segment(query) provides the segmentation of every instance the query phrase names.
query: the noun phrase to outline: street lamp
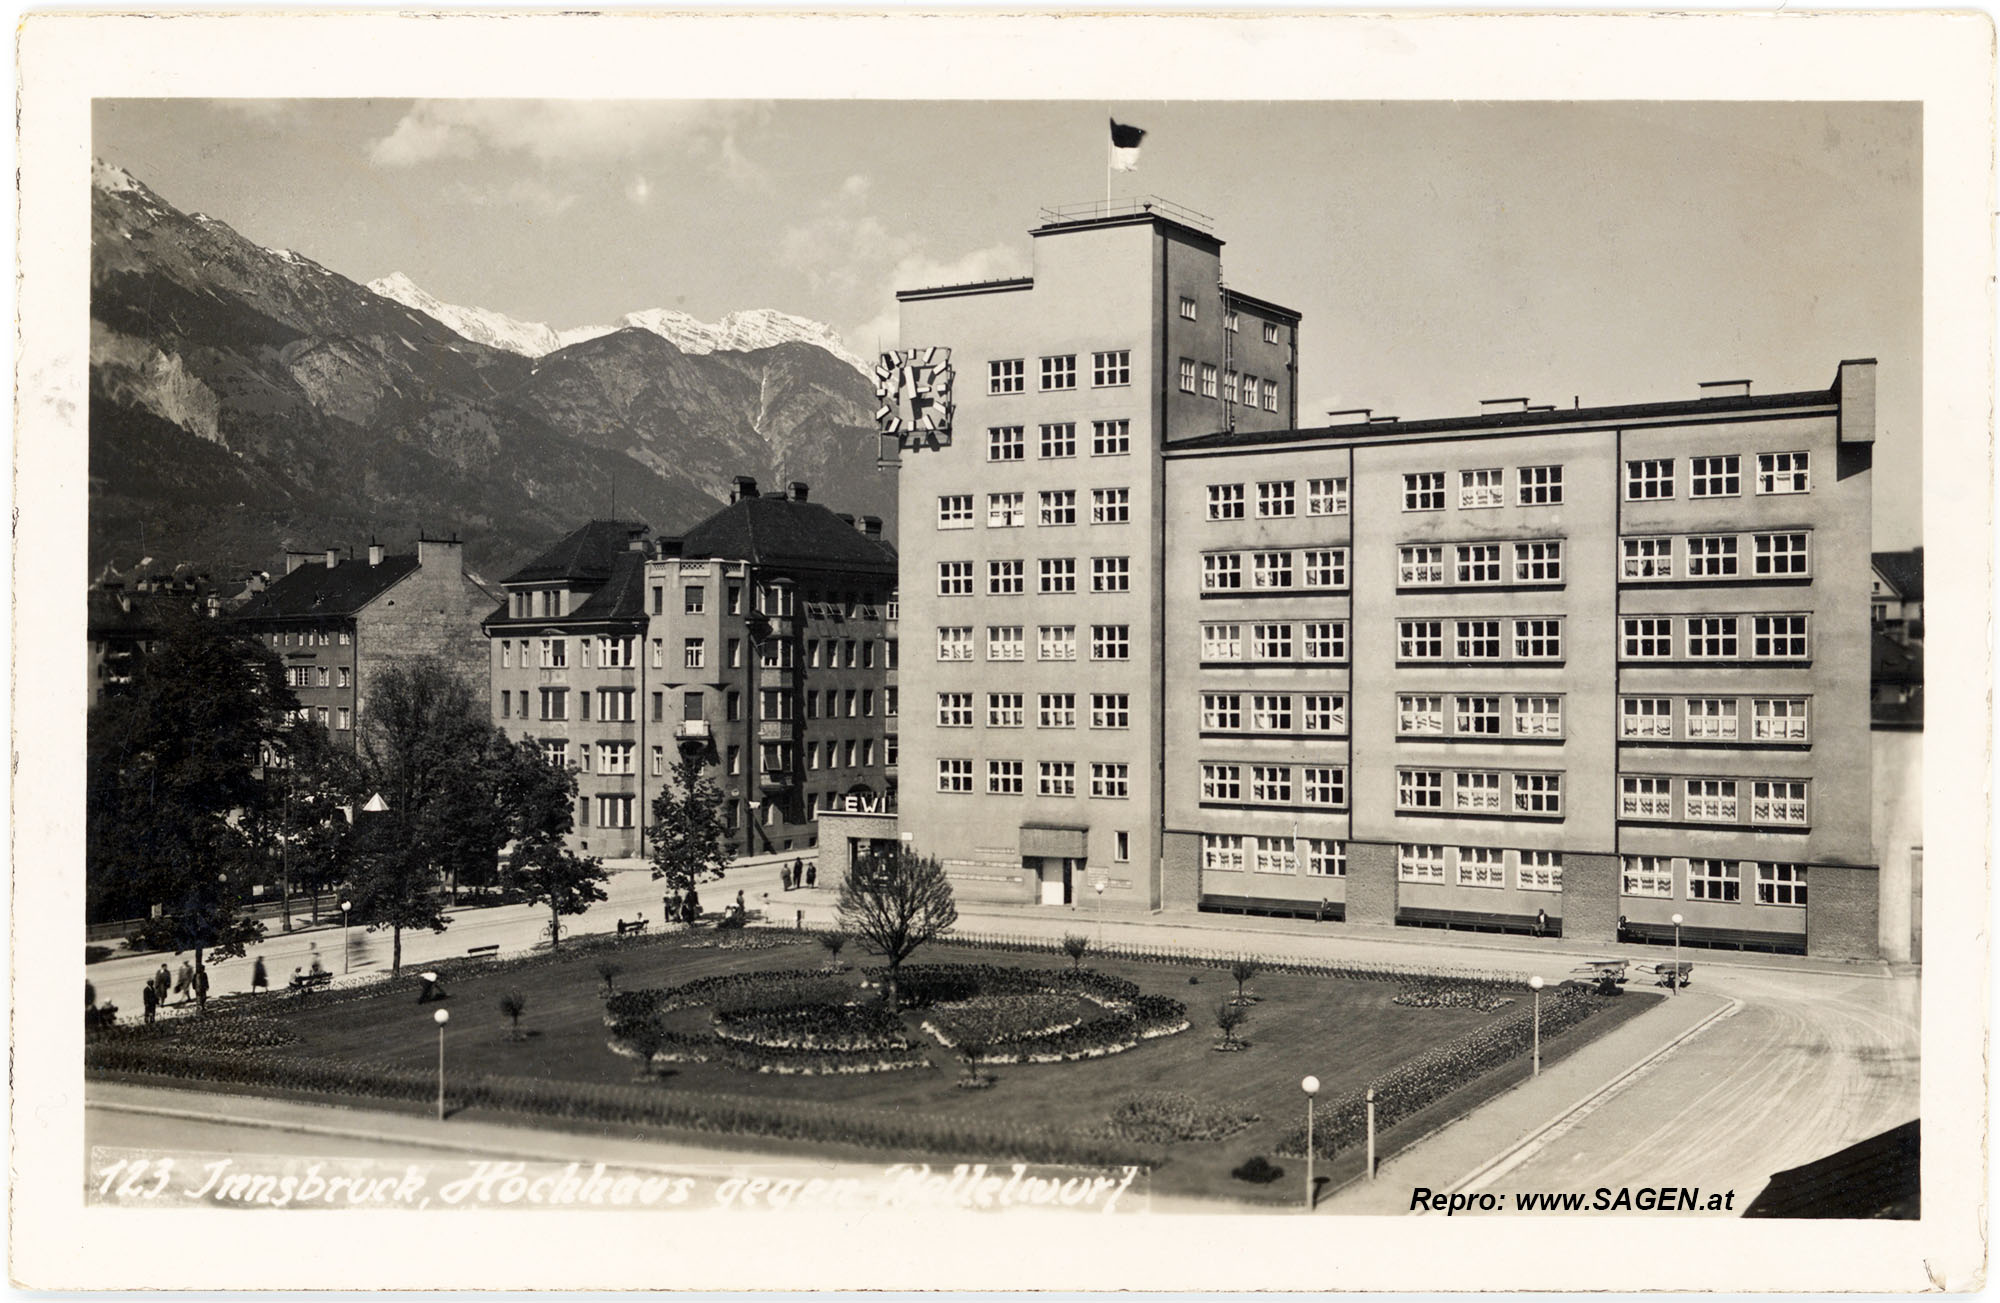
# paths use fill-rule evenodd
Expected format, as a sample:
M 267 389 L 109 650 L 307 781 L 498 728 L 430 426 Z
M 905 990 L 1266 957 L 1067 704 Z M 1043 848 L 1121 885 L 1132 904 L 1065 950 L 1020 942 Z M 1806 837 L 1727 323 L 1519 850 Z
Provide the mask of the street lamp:
M 1674 957 L 1669 984 L 1670 994 L 1677 994 L 1681 975 L 1679 955 L 1680 939 L 1680 930 L 1684 917 L 1676 912 L 1671 919 L 1674 926 Z
M 1098 902 L 1098 933 L 1097 942 L 1099 950 L 1102 951 L 1104 940 L 1104 912 L 1103 908 L 1106 883 L 1102 877 L 1094 885 Z
M 1302 1079 L 1301 1086 L 1307 1098 L 1306 1165 L 1306 1190 L 1305 1207 L 1309 1211 L 1313 1208 L 1315 1199 L 1314 1162 L 1314 1100 L 1321 1084 L 1316 1076 L 1308 1075 Z
M 1376 1088 L 1370 1085 L 1365 1092 L 1366 1126 L 1367 1139 L 1366 1148 L 1367 1180 L 1373 1183 L 1376 1175 L 1376 1131 L 1375 1127 L 1376 1111 Z
M 447 1009 L 440 1008 L 434 1012 L 433 1017 L 438 1029 L 438 1078 L 437 1117 L 440 1122 L 444 1121 L 445 1113 L 444 1061 L 444 1028 L 450 1017 Z
M 1539 996 L 1544 984 L 1543 978 L 1537 974 L 1529 979 L 1529 985 L 1533 994 L 1533 1041 L 1532 1076 L 1539 1076 L 1541 1063 L 1539 1034 Z
M 343 975 L 347 975 L 349 968 L 348 929 L 352 907 L 352 902 L 348 900 L 343 900 L 340 906 L 343 917 Z

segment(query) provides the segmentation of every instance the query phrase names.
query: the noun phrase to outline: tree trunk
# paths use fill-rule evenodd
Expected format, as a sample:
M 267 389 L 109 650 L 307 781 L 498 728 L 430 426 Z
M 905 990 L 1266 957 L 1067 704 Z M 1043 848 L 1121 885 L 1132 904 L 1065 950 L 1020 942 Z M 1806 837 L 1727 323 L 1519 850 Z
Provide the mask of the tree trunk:
M 897 997 L 897 983 L 896 966 L 892 963 L 887 970 L 884 981 L 885 995 L 890 1012 L 894 1014 L 899 1012 L 899 1005 Z
M 560 909 L 552 898 L 551 903 L 551 925 L 550 932 L 552 953 L 559 948 L 560 926 Z
M 194 947 L 195 972 L 194 991 L 198 1013 L 205 1012 L 206 993 L 204 951 L 203 947 Z
M 400 975 L 401 947 L 401 925 L 392 925 L 392 977 Z

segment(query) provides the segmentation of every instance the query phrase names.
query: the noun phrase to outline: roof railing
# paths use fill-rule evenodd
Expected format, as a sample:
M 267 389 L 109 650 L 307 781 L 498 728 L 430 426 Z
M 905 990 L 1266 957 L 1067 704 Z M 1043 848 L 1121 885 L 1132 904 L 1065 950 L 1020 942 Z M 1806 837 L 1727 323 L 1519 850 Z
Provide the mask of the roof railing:
M 1214 230 L 1214 219 L 1208 215 L 1156 195 L 1146 195 L 1055 206 L 1044 206 L 1038 211 L 1046 224 L 1070 224 L 1153 213 L 1212 235 Z

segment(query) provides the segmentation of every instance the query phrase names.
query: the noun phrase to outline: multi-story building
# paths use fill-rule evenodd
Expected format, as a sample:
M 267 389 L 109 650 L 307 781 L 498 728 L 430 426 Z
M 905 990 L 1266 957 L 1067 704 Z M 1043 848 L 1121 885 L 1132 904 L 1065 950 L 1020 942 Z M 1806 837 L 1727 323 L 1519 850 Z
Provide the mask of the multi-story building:
M 1033 275 L 1021 279 L 899 292 L 904 346 L 949 346 L 958 371 L 952 441 L 903 453 L 900 470 L 903 624 L 915 631 L 904 669 L 904 825 L 924 852 L 941 856 L 965 897 L 1146 910 L 1159 907 L 1164 644 L 1162 451 L 1173 440 L 1222 430 L 1278 430 L 1296 423 L 1296 313 L 1224 285 L 1220 242 L 1199 215 L 1156 201 L 1048 214 L 1034 236 Z
M 1845 362 L 1827 391 L 1756 396 L 1734 381 L 1691 401 L 1562 410 L 1506 399 L 1467 419 L 1403 421 L 1354 412 L 1349 423 L 1299 429 L 1293 370 L 1297 315 L 1226 288 L 1217 241 L 1198 220 L 1157 202 L 1038 227 L 1032 278 L 900 293 L 904 349 L 951 348 L 958 375 L 951 438 L 914 441 L 900 454 L 904 608 L 919 636 L 905 671 L 903 834 L 944 859 L 961 896 L 1048 904 L 1283 913 L 1363 924 L 1497 928 L 1616 940 L 1682 940 L 1834 954 L 1873 953 L 1877 894 L 1870 842 L 1867 690 L 1873 362 Z
M 380 544 L 370 544 L 365 558 L 343 557 L 340 549 L 287 553 L 287 571 L 244 604 L 234 618 L 267 642 L 284 663 L 286 678 L 300 702 L 300 713 L 328 727 L 337 741 L 351 745 L 374 679 L 387 665 L 426 656 L 440 660 L 478 684 L 484 672 L 479 621 L 498 596 L 464 566 L 462 544 L 456 539 L 418 539 L 416 553 L 388 555 Z
M 644 856 L 651 804 L 683 748 L 709 759 L 712 778 L 725 794 L 741 854 L 800 850 L 814 843 L 816 815 L 831 808 L 892 809 L 896 798 L 896 557 L 875 517 L 844 517 L 810 501 L 807 485 L 794 482 L 783 494 L 760 494 L 754 479 L 738 477 L 729 506 L 679 537 L 655 538 L 642 523 L 599 521 L 585 525 L 506 580 L 507 605 L 487 619 L 495 722 L 513 735 L 538 740 L 550 760 L 577 769 L 580 799 L 574 838 L 583 849 L 612 859 Z
M 1923 547 L 1905 551 L 1872 553 L 1871 618 L 1878 629 L 1900 642 L 1921 641 L 1923 626 Z

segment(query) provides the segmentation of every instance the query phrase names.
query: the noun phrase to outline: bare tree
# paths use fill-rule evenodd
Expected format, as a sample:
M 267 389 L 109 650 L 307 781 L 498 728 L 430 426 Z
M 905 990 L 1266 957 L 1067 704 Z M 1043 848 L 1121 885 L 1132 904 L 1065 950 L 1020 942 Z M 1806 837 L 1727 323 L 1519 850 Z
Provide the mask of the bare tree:
M 1229 972 L 1236 985 L 1235 1004 L 1246 1005 L 1252 1001 L 1245 993 L 1245 984 L 1261 972 L 1261 965 L 1252 958 L 1242 957 L 1232 961 Z
M 1218 1006 L 1215 1015 L 1215 1023 L 1225 1036 L 1221 1048 L 1234 1049 L 1238 1043 L 1235 1037 L 1235 1030 L 1246 1020 L 1247 1012 L 1243 1006 L 1231 1000 L 1226 1000 Z
M 863 858 L 851 867 L 840 887 L 838 914 L 842 929 L 858 938 L 867 949 L 886 958 L 888 967 L 884 994 L 891 1009 L 897 1008 L 896 982 L 899 966 L 920 947 L 949 931 L 958 920 L 952 889 L 938 859 L 919 855 L 905 845 L 889 856 Z

